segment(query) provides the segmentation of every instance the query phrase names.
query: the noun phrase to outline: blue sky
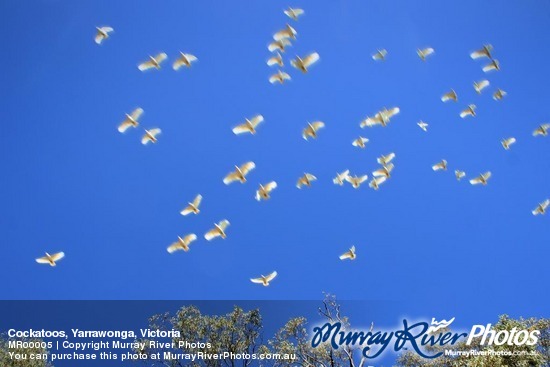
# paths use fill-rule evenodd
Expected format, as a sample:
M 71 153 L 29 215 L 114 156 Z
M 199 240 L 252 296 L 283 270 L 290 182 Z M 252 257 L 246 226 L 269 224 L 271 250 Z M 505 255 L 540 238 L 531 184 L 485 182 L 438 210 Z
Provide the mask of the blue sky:
M 532 217 L 531 210 L 550 195 L 550 138 L 532 138 L 531 131 L 548 119 L 548 60 L 549 2 L 315 1 L 287 3 L 271 1 L 146 1 L 3 1 L 0 6 L 3 46 L 0 118 L 3 128 L 0 143 L 2 168 L 0 222 L 5 260 L 1 270 L 0 298 L 6 299 L 320 299 L 324 290 L 344 299 L 404 301 L 443 310 L 450 301 L 471 305 L 471 313 L 540 316 L 548 311 L 548 296 L 539 289 L 548 279 L 548 216 Z M 396 152 L 394 176 L 378 191 L 332 185 L 332 176 L 344 169 L 371 176 L 378 155 Z M 297 29 L 298 39 L 284 56 L 292 81 L 285 85 L 270 86 L 267 43 L 288 21 Z M 359 129 L 359 121 L 384 107 L 400 106 L 401 111 L 386 128 Z M 471 60 L 468 53 L 490 42 L 503 70 L 485 75 L 481 69 L 486 60 Z M 223 185 L 222 179 L 235 165 L 251 160 L 257 163 L 246 184 Z M 259 112 L 266 118 L 256 136 L 234 136 L 230 128 Z M 290 67 L 289 57 L 318 51 L 321 60 L 305 76 Z M 115 129 L 124 116 L 137 106 L 145 109 L 140 128 L 122 135 Z M 494 174 L 486 188 L 456 181 L 452 172 L 458 167 L 471 177 L 489 169 Z M 200 237 L 188 253 L 167 254 L 166 247 L 179 236 L 193 232 Z M 161 70 L 141 73 L 135 65 L 161 50 L 170 57 Z M 231 222 L 226 240 L 204 241 L 203 234 L 223 217 Z M 170 66 L 179 51 L 190 52 L 200 59 L 192 68 L 174 72 Z M 318 140 L 306 142 L 300 137 L 307 120 L 327 123 Z M 36 264 L 33 258 L 62 249 L 67 254 L 56 269 Z M 269 201 L 258 203 L 253 198 L 258 183 L 279 182 Z M 141 146 L 142 127 L 159 127 L 164 131 L 156 145 Z M 199 192 L 204 198 L 199 216 L 181 217 L 180 211 Z M 93 42 L 95 26 L 111 25 L 116 31 L 101 47 Z M 248 278 L 278 270 L 279 277 L 267 288 L 252 284 Z M 297 190 L 294 183 L 304 171 L 320 178 L 311 189 Z M 289 5 L 305 8 L 305 15 L 294 23 L 281 12 Z M 469 102 L 478 105 L 477 118 L 463 120 L 457 115 Z M 436 54 L 424 64 L 416 55 L 417 47 L 435 47 Z M 341 263 L 337 256 L 355 244 L 359 259 Z M 452 87 L 459 93 L 459 103 L 441 103 L 440 96 Z M 486 77 L 491 87 L 478 97 L 471 83 Z M 370 57 L 379 47 L 388 49 L 387 61 L 377 64 Z M 365 151 L 353 147 L 350 142 L 360 135 L 371 139 Z M 500 139 L 514 135 L 519 141 L 509 152 L 502 149 Z M 449 162 L 449 172 L 433 172 L 430 166 L 443 158 Z M 503 101 L 495 102 L 490 96 L 497 86 L 509 93 Z M 415 125 L 421 119 L 431 124 L 426 134 Z

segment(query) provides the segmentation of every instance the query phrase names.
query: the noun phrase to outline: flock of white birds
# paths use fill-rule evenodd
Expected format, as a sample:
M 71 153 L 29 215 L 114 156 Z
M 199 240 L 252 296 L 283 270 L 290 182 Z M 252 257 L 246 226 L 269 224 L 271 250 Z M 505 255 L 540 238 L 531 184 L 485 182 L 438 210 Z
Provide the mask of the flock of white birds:
M 269 77 L 269 82 L 282 84 L 291 79 L 290 75 L 281 69 L 286 65 L 281 54 L 297 39 L 297 31 L 288 24 L 273 35 L 273 41 L 268 46 L 268 50 L 274 54 L 267 61 L 267 66 L 279 66 L 277 72 Z M 396 155 L 392 152 L 376 159 L 381 168 L 372 172 L 373 177 L 368 186 L 377 191 L 390 177 L 394 166 L 392 162 Z M 361 128 L 380 126 L 386 127 L 400 111 L 399 107 L 385 108 L 366 118 L 359 124 Z M 493 57 L 493 47 L 488 44 L 470 54 L 472 59 L 488 59 L 488 63 L 481 69 L 486 73 L 500 70 L 500 62 Z M 247 175 L 256 167 L 254 162 L 250 161 L 237 166 L 222 179 L 225 185 L 235 182 L 245 183 Z M 357 190 L 370 177 L 366 174 L 352 175 L 349 170 L 344 170 L 333 177 L 333 183 L 342 186 L 346 182 Z M 258 127 L 264 120 L 263 115 L 256 115 L 231 129 L 235 135 L 246 134 L 256 134 Z M 316 51 L 303 57 L 297 57 L 289 61 L 291 65 L 305 74 L 321 58 Z M 123 134 L 129 129 L 138 127 L 140 118 L 144 111 L 140 108 L 136 108 L 118 125 L 118 131 Z M 191 233 L 179 238 L 167 248 L 167 252 L 189 251 L 191 243 L 197 240 L 197 234 Z M 227 237 L 226 231 L 230 223 L 226 218 L 217 223 L 203 236 L 207 241 Z M 159 53 L 138 64 L 138 70 L 161 69 L 161 65 L 168 57 L 166 53 Z M 304 140 L 317 139 L 320 130 L 326 126 L 323 121 L 308 122 L 301 133 Z M 256 201 L 269 200 L 272 191 L 278 187 L 274 180 L 264 184 L 260 184 L 255 195 Z M 198 59 L 192 54 L 180 52 L 179 57 L 173 61 L 173 69 L 177 71 L 182 67 L 191 67 Z M 179 213 L 184 216 L 200 213 L 201 195 L 198 195 Z M 109 38 L 114 31 L 110 26 L 96 27 L 95 43 L 100 44 Z M 161 132 L 161 128 L 144 129 L 144 134 L 141 139 L 142 144 L 157 143 L 157 137 Z M 53 266 L 66 255 L 62 252 L 51 254 L 36 259 L 37 263 Z M 297 179 L 296 188 L 310 187 L 317 179 L 312 173 L 305 173 Z M 267 287 L 277 275 L 277 271 L 249 280 Z M 469 180 L 472 185 L 487 185 L 492 173 L 487 171 Z M 305 13 L 303 9 L 289 7 L 283 13 L 295 22 Z M 546 199 L 531 211 L 533 215 L 544 215 L 550 206 L 550 199 Z M 435 54 L 435 50 L 429 47 L 417 50 L 417 55 L 422 61 L 426 61 Z M 459 113 L 461 118 L 475 117 L 477 106 L 472 103 Z M 473 87 L 479 95 L 490 86 L 489 80 L 484 79 L 473 83 Z M 550 122 L 537 127 L 533 132 L 533 136 L 547 136 L 550 131 Z M 355 245 L 338 257 L 341 260 L 353 260 L 357 258 Z M 370 139 L 360 136 L 352 141 L 353 146 L 364 150 Z M 371 56 L 374 61 L 384 61 L 388 56 L 387 49 L 379 49 Z M 441 97 L 441 102 L 458 101 L 458 94 L 452 89 Z M 443 159 L 432 166 L 433 171 L 448 171 L 448 162 Z M 502 147 L 508 151 L 517 140 L 513 136 L 501 140 Z M 498 87 L 493 93 L 493 100 L 500 101 L 508 94 Z M 458 181 L 466 177 L 466 173 L 457 168 L 454 172 Z M 428 123 L 421 121 L 416 124 L 425 132 L 428 132 Z

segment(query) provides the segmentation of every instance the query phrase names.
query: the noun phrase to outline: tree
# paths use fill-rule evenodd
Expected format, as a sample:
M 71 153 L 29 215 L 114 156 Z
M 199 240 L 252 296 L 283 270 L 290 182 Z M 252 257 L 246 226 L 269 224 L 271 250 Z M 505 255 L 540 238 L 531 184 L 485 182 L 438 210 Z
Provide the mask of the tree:
M 425 359 L 412 352 L 406 352 L 400 355 L 396 362 L 396 367 L 462 367 L 466 366 L 471 367 L 539 367 L 550 366 L 550 319 L 538 319 L 534 318 L 526 319 L 513 319 L 506 315 L 502 315 L 493 327 L 494 331 L 505 330 L 511 330 L 515 327 L 518 330 L 541 330 L 538 344 L 533 346 L 524 345 L 520 346 L 500 345 L 480 346 L 481 337 L 474 338 L 471 345 L 466 345 L 466 341 L 462 341 L 452 346 L 434 346 L 427 349 L 434 353 L 448 350 L 464 352 L 472 350 L 481 351 L 486 351 L 490 349 L 498 352 L 507 351 L 511 351 L 515 355 L 501 355 L 493 354 L 469 356 L 456 354 L 457 355 L 447 355 L 443 354 L 441 357 L 431 360 Z
M 236 306 L 227 315 L 217 316 L 204 315 L 194 306 L 185 306 L 180 309 L 174 317 L 164 314 L 156 315 L 150 318 L 150 329 L 163 331 L 176 330 L 180 331 L 180 337 L 172 339 L 177 347 L 177 354 L 202 352 L 206 354 L 221 354 L 228 352 L 233 354 L 250 355 L 256 353 L 261 342 L 262 320 L 258 309 L 246 312 Z M 156 366 L 162 366 L 175 367 L 180 366 L 213 367 L 227 366 L 232 367 L 240 366 L 245 367 L 251 364 L 251 358 L 236 358 L 230 357 L 219 360 L 214 359 L 210 360 L 206 359 L 190 361 L 179 358 L 163 358 L 166 349 L 157 350 L 153 348 L 147 348 L 135 351 L 144 354 L 160 353 L 161 359 L 157 360 L 149 359 L 147 363 Z
M 0 366 L 5 367 L 53 367 L 51 363 L 46 360 L 30 359 L 31 354 L 35 355 L 39 354 L 43 355 L 48 353 L 47 349 L 41 347 L 40 344 L 43 341 L 39 339 L 29 339 L 11 338 L 9 339 L 4 335 L 0 337 Z M 13 348 L 9 348 L 9 340 L 14 341 L 22 341 L 20 342 L 29 343 L 19 347 Z M 18 354 L 21 355 L 22 359 L 17 359 L 10 357 L 10 353 Z
M 263 365 L 270 365 L 273 367 L 288 367 L 292 366 L 309 367 L 363 367 L 367 358 L 360 356 L 359 347 L 347 346 L 334 350 L 328 342 L 321 344 L 314 349 L 311 345 L 311 339 L 307 332 L 307 320 L 301 316 L 290 320 L 279 330 L 273 339 L 268 342 L 269 347 L 263 345 L 262 350 L 263 353 L 295 354 L 296 360 L 273 360 Z M 343 327 L 349 327 L 349 321 L 347 317 L 342 315 L 340 306 L 333 295 L 326 294 L 322 306 L 318 310 L 318 314 L 327 321 L 332 322 L 340 322 Z M 371 331 L 374 325 L 371 324 Z

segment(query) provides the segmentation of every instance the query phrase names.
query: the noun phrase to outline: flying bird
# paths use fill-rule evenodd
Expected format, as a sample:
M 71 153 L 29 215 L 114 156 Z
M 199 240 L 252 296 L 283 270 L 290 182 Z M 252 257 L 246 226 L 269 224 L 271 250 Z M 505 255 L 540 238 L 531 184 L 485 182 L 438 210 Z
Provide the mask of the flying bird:
M 150 69 L 152 68 L 156 68 L 157 70 L 161 68 L 160 66 L 163 61 L 167 59 L 167 54 L 165 53 L 160 53 L 155 56 L 149 56 L 149 60 L 142 63 L 138 65 L 138 69 L 141 71 L 145 71 Z
M 388 109 L 384 107 L 379 113 L 382 124 L 384 126 L 389 122 L 392 117 L 396 115 L 400 112 L 400 108 L 399 107 L 395 107 Z
M 434 53 L 434 49 L 432 48 L 426 48 L 422 49 L 418 49 L 417 52 L 418 55 L 422 61 L 426 61 L 426 58 Z
M 483 185 L 487 185 L 488 181 L 491 176 L 491 172 L 489 171 L 488 171 L 484 173 L 475 178 L 470 180 L 470 183 L 473 185 L 481 184 Z
M 350 171 L 348 170 L 346 170 L 340 173 L 337 173 L 336 177 L 332 180 L 334 184 L 342 186 L 344 182 L 349 175 Z
M 501 89 L 497 89 L 493 94 L 493 99 L 499 101 L 497 100 L 502 100 L 507 94 L 508 93 Z
M 341 255 L 339 257 L 340 260 L 344 260 L 348 259 L 352 260 L 356 259 L 356 251 L 355 246 L 352 246 L 348 251 Z
M 447 161 L 443 159 L 443 160 L 433 165 L 432 168 L 434 171 L 445 170 L 446 172 L 447 168 Z
M 378 177 L 374 177 L 369 183 L 369 187 L 373 188 L 374 190 L 378 190 L 380 185 L 387 181 L 387 177 L 385 176 L 380 176 Z
M 316 51 L 304 57 L 303 59 L 296 55 L 296 59 L 292 60 L 291 61 L 291 65 L 296 68 L 300 70 L 304 73 L 308 73 L 308 68 L 319 60 L 319 55 Z
M 458 100 L 457 93 L 453 90 L 455 89 L 450 89 L 452 90 L 444 94 L 441 98 L 442 101 L 445 102 L 452 100 L 456 102 Z
M 298 20 L 298 17 L 304 14 L 304 10 L 302 9 L 289 7 L 288 10 L 284 10 L 284 14 L 285 14 L 290 18 L 296 21 Z
M 270 76 L 269 81 L 272 85 L 273 84 L 277 82 L 281 84 L 283 84 L 285 80 L 291 80 L 291 78 L 289 74 L 280 70 L 279 69 L 277 73 Z
M 277 183 L 275 181 L 271 181 L 264 186 L 264 185 L 260 184 L 255 196 L 256 200 L 259 201 L 263 199 L 264 200 L 268 200 L 270 197 L 270 192 L 276 188 L 277 187 Z
M 416 124 L 425 132 L 427 132 L 427 127 L 429 126 L 428 123 L 424 122 L 425 121 L 421 121 Z
M 465 118 L 468 116 L 472 116 L 472 117 L 476 116 L 476 111 L 475 113 L 476 108 L 477 108 L 475 104 L 469 104 L 467 108 L 462 111 L 461 110 L 460 116 L 461 118 Z
M 276 55 L 268 59 L 267 64 L 269 66 L 278 65 L 281 67 L 285 66 L 284 65 L 283 60 L 281 54 L 277 52 Z
M 546 213 L 547 209 L 550 205 L 550 199 L 546 199 L 545 201 L 541 203 L 533 210 L 532 209 L 532 214 L 535 216 L 539 215 L 543 215 Z
M 225 239 L 227 237 L 225 231 L 226 229 L 229 225 L 230 224 L 228 220 L 225 219 L 214 225 L 214 228 L 213 228 L 206 233 L 204 237 L 208 241 L 210 241 L 217 237 L 222 237 L 220 238 Z
M 245 133 L 249 133 L 253 135 L 256 133 L 256 129 L 259 124 L 264 121 L 264 119 L 262 115 L 256 115 L 250 119 L 246 118 L 244 123 L 237 126 L 232 129 L 233 133 L 237 135 Z
M 547 136 L 550 129 L 550 123 L 540 125 L 537 129 L 534 130 L 533 135 L 534 136 L 542 135 L 543 136 Z
M 139 126 L 139 124 L 138 120 L 143 113 L 144 112 L 142 108 L 135 108 L 137 109 L 133 110 L 131 114 L 126 114 L 126 117 L 124 121 L 118 126 L 118 130 L 120 133 L 124 133 L 129 127 L 135 127 Z
M 472 59 L 476 59 L 484 57 L 486 57 L 490 59 L 492 59 L 491 50 L 492 52 L 493 48 L 490 44 L 486 44 L 482 48 L 471 53 L 470 56 Z
M 320 121 L 315 121 L 317 122 L 309 123 L 308 121 L 308 126 L 303 129 L 302 134 L 303 139 L 308 140 L 309 137 L 316 139 L 317 138 L 318 130 L 325 127 L 324 123 Z
M 157 135 L 161 134 L 161 129 L 157 128 L 154 128 L 149 130 L 145 129 L 145 133 L 142 137 L 141 142 L 143 145 L 147 145 L 149 142 L 154 143 L 158 142 L 157 141 Z
M 187 54 L 180 51 L 180 56 L 173 64 L 173 69 L 175 70 L 179 70 L 182 66 L 191 67 L 191 63 L 194 62 L 198 61 L 197 57 L 191 54 Z
M 242 183 L 246 183 L 246 176 L 249 172 L 255 168 L 255 163 L 251 161 L 250 161 L 243 164 L 239 167 L 240 166 L 235 166 L 235 170 L 226 175 L 226 176 L 223 180 L 224 184 L 228 185 L 233 182 L 238 180 Z
M 512 144 L 516 143 L 516 138 L 512 137 L 506 139 L 503 139 L 501 142 L 502 145 L 505 150 L 509 150 Z
M 372 127 L 380 124 L 381 125 L 382 124 L 382 120 L 379 114 L 377 113 L 374 117 L 370 117 L 368 116 L 363 120 L 360 123 L 360 127 L 363 128 L 368 127 Z
M 344 179 L 348 182 L 354 187 L 352 188 L 358 189 L 362 183 L 366 181 L 368 178 L 368 176 L 367 175 L 357 176 L 349 176 L 349 175 Z
M 307 173 L 303 173 L 305 174 L 298 179 L 296 187 L 300 189 L 303 187 L 301 186 L 306 186 L 310 187 L 313 181 L 316 181 L 317 179 L 314 175 Z
M 277 32 L 272 36 L 275 41 L 279 41 L 283 39 L 296 39 L 296 37 L 297 33 L 295 29 L 288 24 L 287 24 L 285 28 L 284 29 Z
M 352 142 L 352 144 L 353 146 L 358 147 L 363 149 L 366 147 L 366 143 L 369 142 L 369 139 L 360 136 Z
M 377 50 L 377 52 L 376 53 L 372 55 L 373 60 L 377 61 L 381 60 L 384 61 L 387 55 L 387 50 L 385 49 L 381 49 L 383 50 Z
M 386 165 L 383 165 L 383 167 L 373 172 L 372 173 L 374 177 L 386 176 L 384 177 L 389 178 L 390 178 L 391 174 L 391 170 L 392 171 L 394 167 L 393 163 L 390 163 Z
M 485 72 L 488 72 L 494 70 L 500 70 L 500 65 L 498 60 L 494 59 L 492 59 L 490 63 L 485 66 L 484 66 L 482 70 Z
M 382 165 L 386 165 L 390 163 L 395 157 L 395 152 L 394 154 L 393 152 L 386 155 L 380 156 L 382 157 L 377 158 L 377 162 Z
M 482 81 L 472 83 L 475 90 L 478 94 L 481 94 L 481 91 L 490 85 L 490 82 L 487 80 L 480 80 Z
M 291 43 L 289 39 L 284 38 L 280 40 L 273 42 L 272 43 L 268 45 L 268 50 L 271 52 L 273 52 L 277 50 L 281 52 L 285 52 L 285 48 L 288 46 L 291 46 Z
M 464 171 L 456 170 L 455 171 L 455 176 L 458 181 L 460 181 L 464 176 L 465 178 L 466 173 Z
M 109 38 L 109 33 L 113 32 L 115 30 L 111 27 L 107 26 L 104 26 L 100 27 L 96 27 L 97 33 L 96 31 L 96 35 L 94 39 L 96 44 L 102 44 L 102 42 L 108 38 Z
M 374 118 L 368 117 L 360 123 L 360 127 L 364 128 L 365 127 L 372 127 L 378 125 L 385 127 L 389 123 L 391 118 L 400 112 L 399 107 L 395 107 L 388 109 L 384 107 L 384 108 L 375 115 Z
M 269 283 L 277 276 L 277 272 L 275 271 L 272 272 L 272 273 L 266 276 L 262 275 L 258 278 L 250 278 L 251 282 L 258 284 L 262 284 L 264 286 L 269 286 Z
M 167 247 L 167 251 L 170 253 L 174 253 L 175 251 L 182 250 L 186 252 L 189 251 L 189 245 L 198 238 L 195 234 L 189 234 L 184 237 L 183 238 L 179 236 L 178 235 L 178 240 Z
M 186 216 L 192 213 L 196 215 L 200 212 L 199 207 L 201 203 L 202 199 L 202 195 L 198 194 L 194 199 L 193 202 L 189 202 L 187 206 L 180 212 L 181 215 Z
M 65 256 L 64 252 L 59 252 L 52 255 L 46 252 L 46 256 L 38 258 L 35 259 L 37 263 L 42 264 L 48 264 L 53 267 L 54 266 L 56 266 L 56 262 L 60 260 Z

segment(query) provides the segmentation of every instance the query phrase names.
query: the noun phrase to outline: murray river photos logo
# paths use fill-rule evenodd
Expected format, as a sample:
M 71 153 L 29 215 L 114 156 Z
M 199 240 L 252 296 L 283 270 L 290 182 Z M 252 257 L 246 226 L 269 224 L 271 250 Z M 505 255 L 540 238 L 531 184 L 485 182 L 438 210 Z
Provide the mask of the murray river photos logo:
M 321 326 L 314 327 L 311 345 L 315 348 L 322 344 L 329 343 L 333 349 L 348 346 L 355 346 L 362 347 L 362 355 L 366 358 L 377 358 L 389 348 L 393 347 L 393 351 L 398 352 L 403 349 L 413 351 L 423 358 L 431 359 L 439 357 L 445 352 L 440 351 L 434 354 L 428 354 L 423 348 L 433 346 L 451 346 L 462 340 L 469 346 L 475 338 L 481 338 L 478 345 L 514 345 L 518 346 L 525 345 L 531 346 L 536 344 L 540 335 L 540 330 L 518 330 L 514 328 L 510 330 L 493 330 L 491 324 L 481 325 L 474 325 L 469 332 L 454 333 L 445 329 L 453 323 L 454 317 L 448 321 L 446 320 L 437 321 L 433 318 L 431 324 L 424 322 L 410 323 L 404 318 L 402 329 L 393 331 L 373 331 L 373 325 L 368 331 L 356 330 L 346 330 L 340 322 L 328 322 Z

